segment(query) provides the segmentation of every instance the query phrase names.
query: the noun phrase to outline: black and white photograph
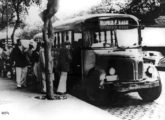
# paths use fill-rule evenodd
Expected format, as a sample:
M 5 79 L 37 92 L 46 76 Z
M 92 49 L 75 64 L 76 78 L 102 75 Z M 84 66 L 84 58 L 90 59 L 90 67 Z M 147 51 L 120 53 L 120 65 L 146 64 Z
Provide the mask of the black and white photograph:
M 165 120 L 165 56 L 165 0 L 0 0 L 0 120 L 85 120 L 89 119 L 100 120 Z

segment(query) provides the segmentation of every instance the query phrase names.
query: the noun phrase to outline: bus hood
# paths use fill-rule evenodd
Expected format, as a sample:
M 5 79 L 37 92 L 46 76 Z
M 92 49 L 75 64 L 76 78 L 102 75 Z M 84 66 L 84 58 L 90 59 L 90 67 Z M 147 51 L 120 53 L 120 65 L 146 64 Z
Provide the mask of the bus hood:
M 117 49 L 113 50 L 115 49 L 104 49 L 100 50 L 102 49 L 96 50 L 94 50 L 94 53 L 98 55 L 105 56 L 116 56 L 121 57 L 119 56 L 123 57 L 136 58 L 142 58 L 142 53 L 141 49 L 134 48 L 136 49 L 122 49 L 124 50 Z

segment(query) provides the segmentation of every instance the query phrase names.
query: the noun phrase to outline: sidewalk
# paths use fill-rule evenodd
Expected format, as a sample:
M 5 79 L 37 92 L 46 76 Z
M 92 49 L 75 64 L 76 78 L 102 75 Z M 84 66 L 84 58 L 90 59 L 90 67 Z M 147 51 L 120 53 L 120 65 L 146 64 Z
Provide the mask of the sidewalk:
M 98 108 L 85 102 L 80 100 L 75 97 L 68 95 L 68 99 L 64 100 L 42 100 L 34 98 L 37 96 L 42 96 L 42 94 L 28 92 L 26 89 L 20 90 L 16 89 L 15 81 L 2 78 L 0 78 L 0 120 L 67 120 L 85 120 L 89 119 L 102 120 L 117 120 L 119 119 L 113 116 L 109 113 Z

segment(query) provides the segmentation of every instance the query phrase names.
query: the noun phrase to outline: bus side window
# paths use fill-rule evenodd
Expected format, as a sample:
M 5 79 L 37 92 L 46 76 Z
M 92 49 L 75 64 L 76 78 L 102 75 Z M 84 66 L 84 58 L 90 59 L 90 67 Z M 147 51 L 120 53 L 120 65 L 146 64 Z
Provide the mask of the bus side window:
M 98 34 L 94 33 L 94 38 L 93 39 L 94 43 L 98 43 L 99 41 L 97 37 L 97 35 Z
M 90 32 L 91 31 L 85 31 L 84 34 L 84 43 L 83 47 L 87 48 L 91 46 L 92 44 L 92 38 Z

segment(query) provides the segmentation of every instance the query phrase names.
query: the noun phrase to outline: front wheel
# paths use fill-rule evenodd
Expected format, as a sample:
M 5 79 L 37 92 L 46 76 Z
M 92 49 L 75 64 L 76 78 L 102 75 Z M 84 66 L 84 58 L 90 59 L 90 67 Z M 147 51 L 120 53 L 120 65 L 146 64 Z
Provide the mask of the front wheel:
M 150 88 L 138 91 L 138 92 L 140 96 L 143 100 L 143 101 L 150 102 L 154 101 L 155 100 L 160 96 L 162 89 L 161 81 L 159 81 L 159 86 L 158 87 Z
M 100 89 L 99 86 L 100 81 L 99 80 L 99 76 L 100 76 L 99 72 L 95 70 L 91 70 L 88 75 L 86 81 L 86 96 L 89 102 L 96 105 L 103 105 L 107 103 L 108 96 L 108 92 L 104 89 Z

